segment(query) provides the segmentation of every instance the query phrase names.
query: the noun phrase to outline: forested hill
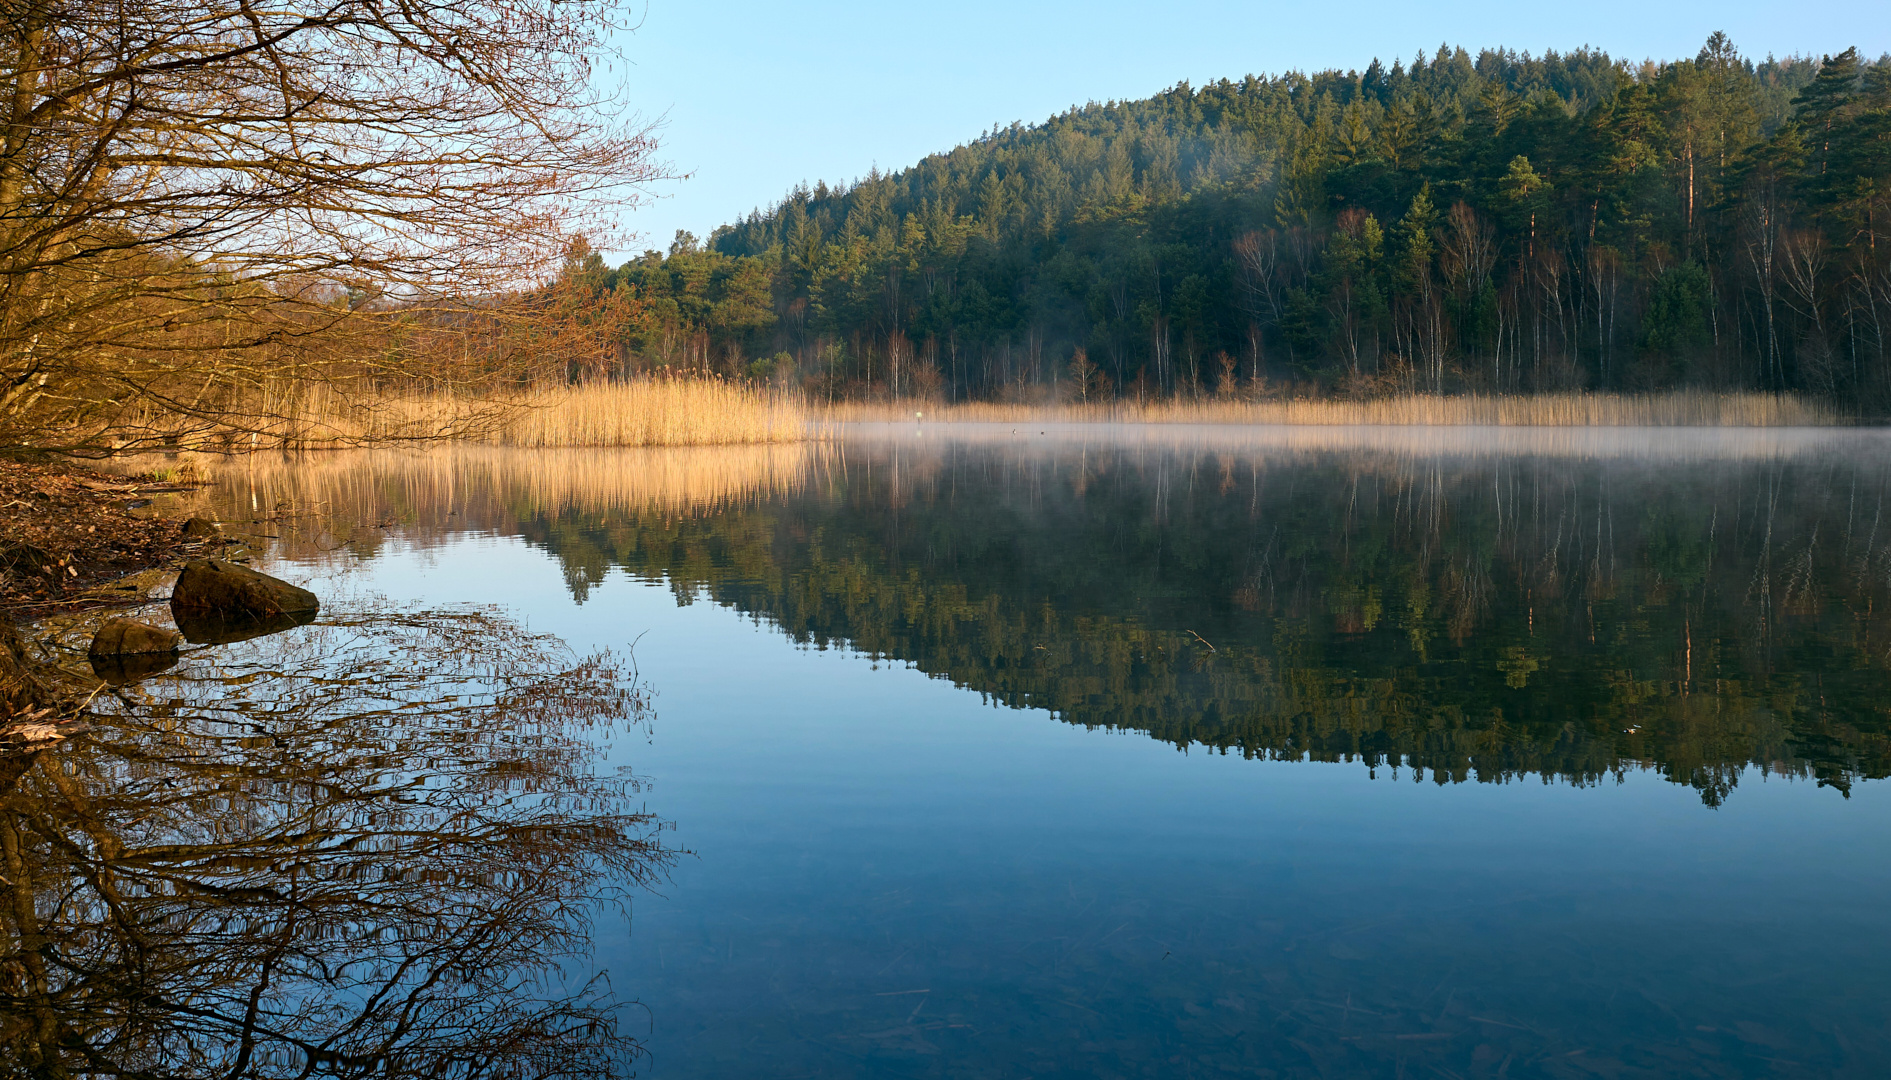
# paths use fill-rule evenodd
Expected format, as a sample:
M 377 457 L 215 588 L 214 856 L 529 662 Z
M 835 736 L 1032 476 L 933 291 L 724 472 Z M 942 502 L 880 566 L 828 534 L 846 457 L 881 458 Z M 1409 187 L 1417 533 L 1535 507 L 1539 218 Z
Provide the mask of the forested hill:
M 1891 390 L 1891 241 L 1891 57 L 1868 63 L 1852 49 L 1819 59 L 1749 61 L 1717 33 L 1694 59 L 1630 64 L 1589 49 L 1541 55 L 1445 48 L 1394 66 L 1177 86 L 1148 100 L 1081 106 L 1038 125 L 1006 127 L 902 171 L 792 192 L 775 208 L 608 271 L 596 257 L 573 260 L 566 273 L 594 289 L 624 289 L 643 303 L 619 355 L 627 366 L 686 367 L 794 381 L 824 395 L 924 394 L 960 398 L 1466 389 L 1650 388 L 1683 385 L 1794 389 L 1879 401 Z

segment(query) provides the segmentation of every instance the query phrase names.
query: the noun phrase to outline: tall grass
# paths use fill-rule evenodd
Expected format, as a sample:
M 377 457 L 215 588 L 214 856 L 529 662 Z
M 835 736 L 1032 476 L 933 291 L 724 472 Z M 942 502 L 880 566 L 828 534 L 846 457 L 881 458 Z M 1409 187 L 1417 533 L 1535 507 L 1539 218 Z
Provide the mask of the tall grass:
M 984 422 L 1090 422 L 1192 424 L 1382 426 L 1705 427 L 1827 426 L 1845 422 L 1837 412 L 1822 404 L 1786 395 L 1678 391 L 1654 394 L 1422 395 L 1360 400 L 1316 399 L 1162 401 L 1050 406 L 973 403 L 934 406 L 923 403 L 840 404 L 829 407 L 823 416 L 837 422 L 914 420 Z
M 1055 405 L 902 402 L 834 404 L 818 410 L 796 395 L 701 379 L 651 379 L 482 397 L 422 393 L 358 395 L 316 383 L 291 392 L 271 387 L 245 429 L 155 414 L 138 421 L 136 445 L 226 452 L 445 442 L 529 448 L 594 448 L 785 443 L 828 437 L 831 423 L 923 420 L 1010 423 L 1046 422 L 1233 425 L 1591 427 L 1788 427 L 1841 425 L 1847 420 L 1826 404 L 1786 395 L 1681 391 L 1654 394 L 1424 395 L 1358 400 L 1310 399 L 1212 399 Z
M 499 428 L 489 442 L 516 447 L 599 447 L 688 446 L 741 443 L 771 443 L 803 440 L 811 435 L 811 417 L 796 399 L 717 381 L 663 379 L 587 386 L 545 393 L 523 400 L 519 415 Z
M 799 441 L 819 433 L 819 425 L 796 396 L 705 379 L 651 379 L 493 395 L 359 392 L 320 383 L 260 388 L 240 412 L 241 423 L 155 413 L 134 417 L 125 426 L 141 445 L 228 451 L 327 448 L 409 442 L 455 442 L 538 448 L 578 447 L 698 446 Z

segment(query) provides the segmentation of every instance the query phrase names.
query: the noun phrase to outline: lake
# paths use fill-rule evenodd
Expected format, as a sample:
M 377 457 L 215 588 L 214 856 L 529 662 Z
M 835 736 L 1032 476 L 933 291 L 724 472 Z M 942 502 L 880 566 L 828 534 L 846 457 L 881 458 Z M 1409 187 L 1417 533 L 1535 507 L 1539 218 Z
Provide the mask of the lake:
M 438 450 L 227 462 L 191 508 L 216 514 L 255 564 L 323 595 L 315 625 L 202 651 L 101 701 L 120 718 L 64 750 L 58 809 L 14 803 L 15 830 L 46 846 L 41 902 L 62 963 L 46 1013 L 104 1056 L 166 1065 L 159 1073 L 531 1075 L 689 1077 L 1877 1076 L 1891 1069 L 1891 513 L 1891 437 L 1868 431 L 1236 429 L 883 425 L 811 445 L 629 451 Z

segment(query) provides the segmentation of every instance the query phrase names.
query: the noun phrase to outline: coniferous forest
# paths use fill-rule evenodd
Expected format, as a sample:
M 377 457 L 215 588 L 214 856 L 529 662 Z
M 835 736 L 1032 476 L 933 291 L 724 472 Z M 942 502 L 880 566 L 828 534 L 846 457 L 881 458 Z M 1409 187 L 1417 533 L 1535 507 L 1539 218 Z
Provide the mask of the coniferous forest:
M 687 233 L 615 270 L 580 247 L 565 264 L 564 283 L 599 293 L 628 289 L 638 312 L 615 351 L 622 370 L 698 371 L 798 385 L 825 399 L 891 396 L 1032 401 L 1164 396 L 1703 388 L 1806 392 L 1882 411 L 1891 398 L 1891 58 L 1862 59 L 1855 48 L 1818 58 L 1749 60 L 1718 32 L 1690 60 L 1632 63 L 1589 49 L 1541 54 L 1442 47 L 1409 63 L 1178 86 L 1146 100 L 1087 104 L 1035 125 L 1014 124 L 895 173 L 872 173 L 852 185 L 804 187 L 701 240 Z

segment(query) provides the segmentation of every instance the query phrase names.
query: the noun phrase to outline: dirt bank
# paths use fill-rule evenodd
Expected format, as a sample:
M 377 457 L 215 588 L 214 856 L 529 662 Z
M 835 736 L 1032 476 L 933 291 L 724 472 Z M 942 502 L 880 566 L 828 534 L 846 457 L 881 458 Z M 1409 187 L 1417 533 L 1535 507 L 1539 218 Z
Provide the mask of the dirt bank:
M 4 788 L 25 766 L 33 750 L 60 740 L 82 727 L 83 689 L 37 658 L 17 630 L 17 624 L 46 615 L 122 604 L 128 598 L 114 595 L 108 584 L 135 572 L 177 565 L 202 544 L 186 539 L 183 521 L 138 516 L 134 511 L 150 503 L 150 495 L 191 489 L 195 485 L 136 480 L 62 463 L 28 463 L 0 457 L 0 788 Z
M 63 463 L 28 463 L 0 458 L 0 619 L 10 624 L 50 614 L 112 604 L 112 598 L 96 594 L 98 587 L 132 572 L 178 564 L 186 551 L 183 522 L 140 516 L 135 512 L 156 494 L 192 489 L 195 485 L 130 479 Z

